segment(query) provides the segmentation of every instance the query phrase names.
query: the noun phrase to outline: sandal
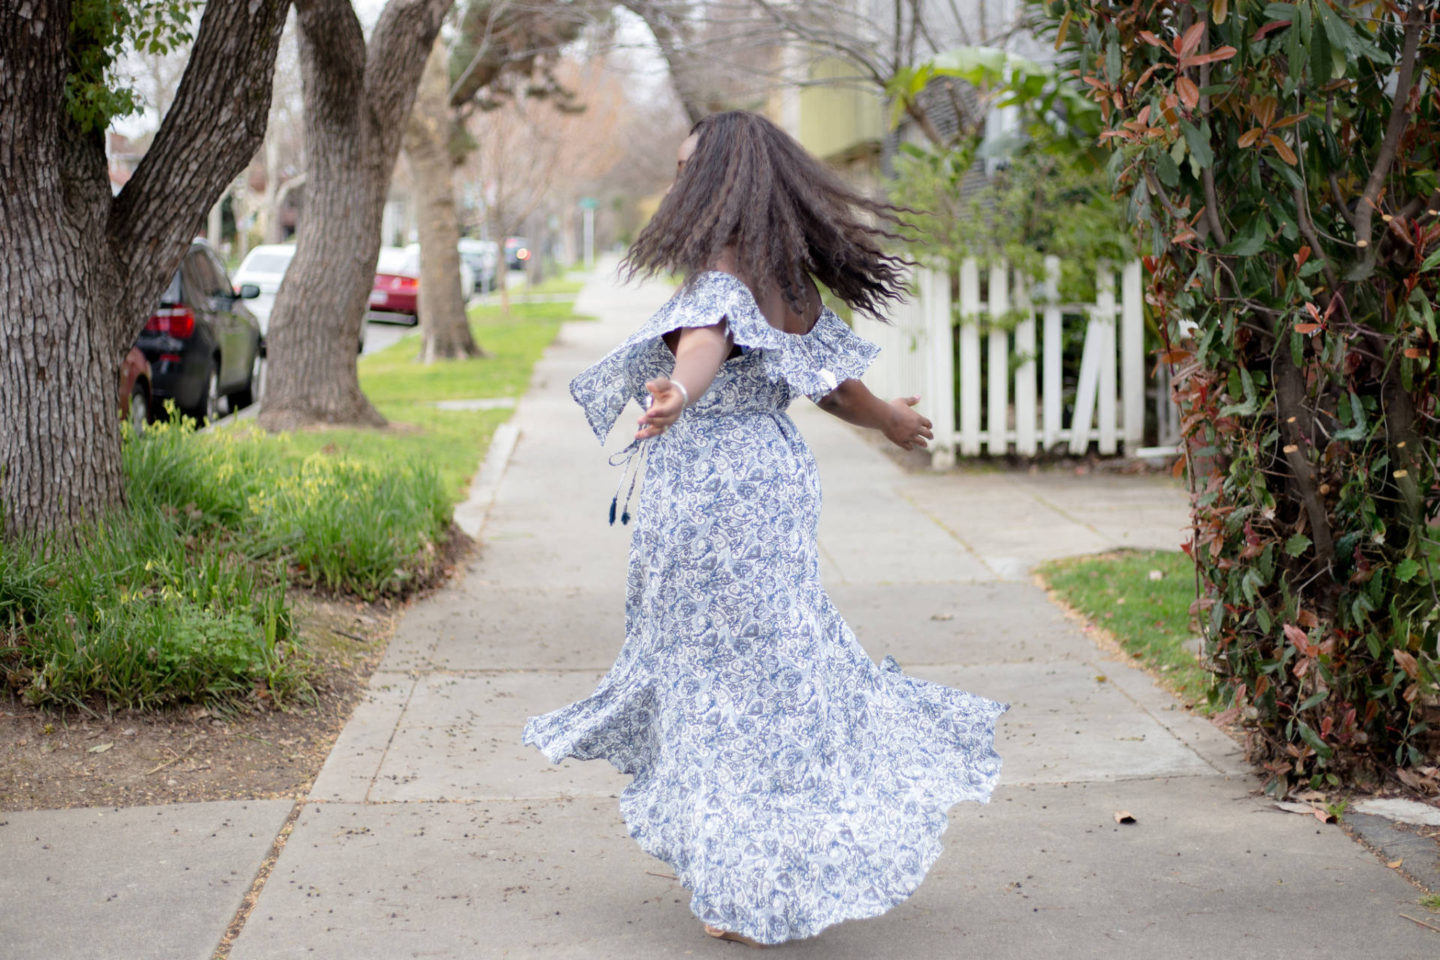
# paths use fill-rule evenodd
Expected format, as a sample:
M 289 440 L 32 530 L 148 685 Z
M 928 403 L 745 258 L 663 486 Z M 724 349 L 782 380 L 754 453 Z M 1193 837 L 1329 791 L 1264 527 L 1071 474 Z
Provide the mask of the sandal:
M 769 944 L 764 944 L 740 934 L 723 930 L 707 924 L 704 928 L 704 932 L 711 937 L 718 939 L 742 944 L 754 948 L 766 948 Z

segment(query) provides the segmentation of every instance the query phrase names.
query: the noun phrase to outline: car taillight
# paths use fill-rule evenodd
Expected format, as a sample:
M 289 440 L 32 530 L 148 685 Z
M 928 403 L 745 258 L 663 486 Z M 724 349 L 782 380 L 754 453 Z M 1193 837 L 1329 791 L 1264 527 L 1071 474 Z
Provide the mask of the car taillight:
M 180 305 L 171 307 L 160 307 L 151 316 L 145 327 L 147 331 L 162 333 L 181 339 L 189 338 L 193 334 L 195 326 L 195 316 L 188 306 Z
M 417 289 L 419 286 L 419 279 L 414 277 L 403 276 L 398 278 L 398 286 L 403 289 Z

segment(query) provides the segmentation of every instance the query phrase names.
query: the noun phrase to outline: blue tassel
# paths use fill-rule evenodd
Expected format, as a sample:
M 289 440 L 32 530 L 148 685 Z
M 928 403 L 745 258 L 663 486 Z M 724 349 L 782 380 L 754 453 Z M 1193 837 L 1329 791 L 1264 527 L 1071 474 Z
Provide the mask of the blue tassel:
M 609 525 L 614 526 L 618 507 L 622 525 L 628 525 L 630 519 L 629 504 L 633 498 L 640 471 L 640 461 L 632 463 L 635 454 L 641 450 L 642 442 L 637 440 L 609 458 L 611 466 L 623 466 L 620 482 L 611 503 L 609 513 Z M 626 494 L 626 500 L 622 506 L 619 502 L 619 495 L 623 490 Z M 627 471 L 630 486 L 626 489 Z

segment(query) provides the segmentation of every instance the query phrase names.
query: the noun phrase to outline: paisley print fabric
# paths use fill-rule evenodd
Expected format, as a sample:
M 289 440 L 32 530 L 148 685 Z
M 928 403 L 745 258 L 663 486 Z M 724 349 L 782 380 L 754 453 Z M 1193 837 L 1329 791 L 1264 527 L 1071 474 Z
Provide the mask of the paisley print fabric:
M 838 921 L 880 914 L 912 894 L 939 853 L 949 807 L 960 801 L 987 801 L 1001 770 L 993 733 L 1004 704 L 905 675 L 890 657 L 877 666 L 864 652 L 821 586 L 816 535 L 821 495 L 815 462 L 785 408 L 797 394 L 818 399 L 846 378 L 859 377 L 877 351 L 827 309 L 809 334 L 789 335 L 768 325 L 743 282 L 725 273 L 702 274 L 621 345 L 573 381 L 571 390 L 602 442 L 628 400 L 641 398 L 646 380 L 670 373 L 674 357 L 660 338 L 670 330 L 725 321 L 743 353 L 726 361 L 712 386 L 666 432 L 640 445 L 646 464 L 635 519 L 628 573 L 625 640 L 616 662 L 590 697 L 528 722 L 523 738 L 552 760 L 605 758 L 634 779 L 621 796 L 621 809 L 632 836 L 651 854 L 667 862 L 693 894 L 691 908 L 703 922 L 768 943 L 807 937 Z

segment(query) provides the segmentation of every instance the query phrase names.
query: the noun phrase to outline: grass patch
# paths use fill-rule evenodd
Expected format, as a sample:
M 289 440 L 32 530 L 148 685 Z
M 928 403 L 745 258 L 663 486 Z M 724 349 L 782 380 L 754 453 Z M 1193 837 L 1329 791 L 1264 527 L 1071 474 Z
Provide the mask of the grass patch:
M 1193 707 L 1205 706 L 1211 678 L 1186 646 L 1195 636 L 1188 610 L 1194 598 L 1193 562 L 1179 551 L 1124 551 L 1115 553 L 1053 561 L 1040 566 L 1038 573 L 1063 602 L 1115 637 L 1121 648 L 1163 679 L 1167 686 Z M 1161 571 L 1161 579 L 1151 579 L 1152 571 Z
M 1420 905 L 1433 912 L 1440 912 L 1440 894 L 1428 894 L 1419 898 Z
M 498 306 L 479 307 L 470 311 L 472 334 L 489 356 L 428 366 L 416 363 L 420 342 L 418 331 L 384 350 L 358 360 L 361 388 L 391 424 L 386 430 L 328 428 L 286 434 L 279 437 L 289 455 L 298 459 L 316 454 L 378 463 L 388 461 L 424 461 L 436 471 L 452 504 L 462 499 L 496 428 L 510 417 L 511 410 L 456 411 L 439 409 L 435 403 L 446 400 L 518 397 L 527 389 L 534 364 L 565 321 L 574 319 L 569 302 L 515 304 L 509 317 L 502 315 Z
M 585 283 L 584 275 L 576 275 L 577 271 L 564 274 L 549 276 L 540 283 L 532 285 L 527 282 L 511 282 L 508 289 L 511 294 L 520 296 L 537 295 L 570 295 L 577 294 Z
M 182 701 L 233 701 L 258 694 L 278 704 L 309 693 L 308 664 L 294 637 L 282 565 L 271 575 L 223 539 L 195 536 L 201 512 L 188 503 L 184 509 L 145 503 L 84 531 L 80 549 L 0 543 L 0 674 L 30 702 L 82 704 L 95 699 L 114 706 L 151 707 Z
M 324 429 L 272 436 L 247 423 L 195 434 L 189 422 L 161 422 L 124 444 L 123 454 L 130 507 L 81 532 L 79 548 L 0 543 L 0 676 L 30 702 L 148 708 L 183 702 L 284 704 L 311 696 L 316 667 L 296 627 L 287 591 L 297 586 L 368 600 L 402 596 L 435 577 L 453 510 L 494 431 L 511 410 L 449 411 L 434 407 L 436 400 L 519 396 L 528 384 L 533 364 L 569 315 L 569 303 L 519 304 L 508 318 L 489 308 L 471 314 L 477 340 L 492 356 L 426 367 L 414 362 L 418 337 L 360 361 L 361 385 L 393 424 L 385 430 Z

